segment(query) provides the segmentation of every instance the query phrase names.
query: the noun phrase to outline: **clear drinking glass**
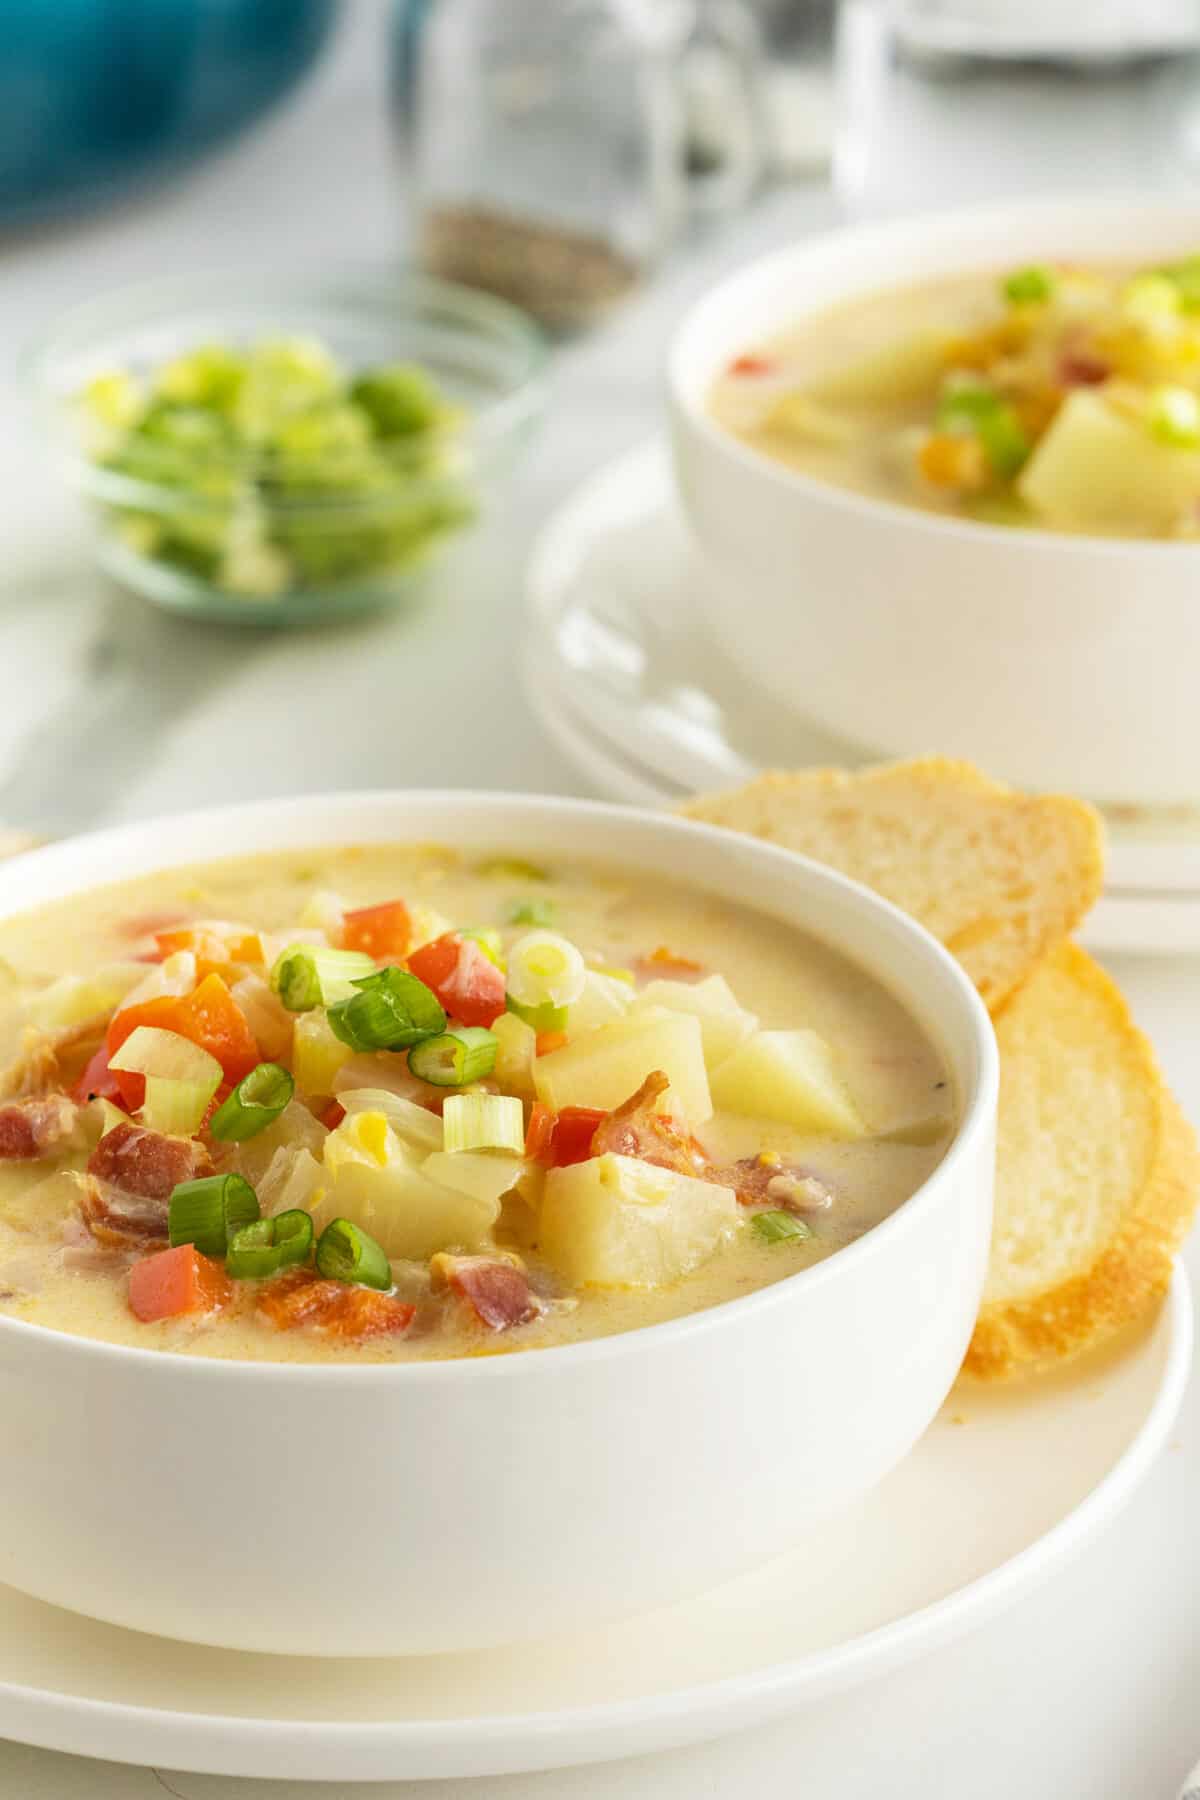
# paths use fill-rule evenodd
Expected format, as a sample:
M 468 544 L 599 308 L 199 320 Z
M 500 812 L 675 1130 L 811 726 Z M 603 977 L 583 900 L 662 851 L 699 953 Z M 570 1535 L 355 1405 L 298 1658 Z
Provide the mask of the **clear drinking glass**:
M 1200 9 L 1185 0 L 1193 24 L 1190 35 L 1177 26 L 1175 0 L 1142 0 L 1103 6 L 1072 0 L 841 0 L 837 32 L 835 185 L 846 210 L 862 217 L 913 211 L 962 202 L 1049 192 L 1167 189 L 1194 184 L 1200 145 Z
M 752 16 L 740 0 L 431 0 L 414 0 L 421 9 L 398 34 L 408 75 L 401 81 L 417 252 L 429 272 L 502 294 L 556 329 L 589 324 L 634 289 L 676 236 L 689 210 L 691 181 L 708 211 L 736 204 L 751 188 L 763 164 L 757 95 L 757 43 Z M 704 149 L 689 172 L 688 149 L 695 139 L 698 108 Z

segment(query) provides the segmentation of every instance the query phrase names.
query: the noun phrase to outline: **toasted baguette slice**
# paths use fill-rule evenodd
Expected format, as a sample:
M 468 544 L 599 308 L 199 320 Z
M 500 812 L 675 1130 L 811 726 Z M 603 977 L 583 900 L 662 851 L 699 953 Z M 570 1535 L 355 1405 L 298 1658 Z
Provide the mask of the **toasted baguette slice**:
M 1167 1289 L 1173 1259 L 1195 1210 L 1200 1169 L 1195 1139 L 1160 1077 L 1152 1049 L 1131 1021 L 1125 1002 L 1110 978 L 1078 947 L 1064 943 L 1032 976 L 995 1021 L 1002 1060 L 995 1227 L 983 1303 L 964 1369 L 984 1380 L 1009 1377 L 1060 1362 L 1109 1337 L 1144 1314 Z
M 1029 797 L 990 780 L 969 764 L 930 757 L 848 773 L 837 769 L 765 774 L 742 789 L 696 798 L 681 808 L 687 816 L 766 839 L 828 864 L 871 887 L 920 920 L 961 962 L 994 1012 L 1054 946 L 1068 936 L 1098 897 L 1103 873 L 1103 833 L 1098 814 L 1083 802 L 1060 796 Z

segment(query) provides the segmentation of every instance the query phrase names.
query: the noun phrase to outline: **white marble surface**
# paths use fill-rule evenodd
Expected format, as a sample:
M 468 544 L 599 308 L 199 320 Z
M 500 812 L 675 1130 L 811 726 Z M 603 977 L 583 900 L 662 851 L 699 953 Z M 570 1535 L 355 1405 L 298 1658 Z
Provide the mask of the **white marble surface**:
M 583 784 L 526 717 L 511 673 L 521 559 L 534 520 L 585 471 L 645 434 L 657 417 L 659 356 L 674 317 L 716 271 L 831 216 L 831 202 L 817 191 L 780 194 L 685 257 L 608 331 L 560 357 L 552 414 L 511 511 L 445 573 L 436 605 L 344 632 L 275 637 L 207 630 L 167 619 L 107 587 L 92 571 L 72 516 L 30 454 L 12 383 L 17 347 L 73 297 L 156 271 L 335 257 L 384 260 L 399 255 L 401 202 L 381 107 L 382 75 L 373 45 L 383 9 L 361 0 L 334 58 L 296 101 L 260 131 L 171 191 L 99 221 L 32 235 L 0 248 L 0 492 L 7 498 L 0 596 L 0 822 L 57 831 L 240 795 L 343 786 L 465 784 L 575 791 Z M 1200 1530 L 1200 1390 L 1193 1390 L 1168 1453 L 1118 1524 L 1043 1589 L 971 1638 L 871 1687 L 827 1701 L 775 1726 L 686 1752 L 566 1773 L 370 1789 L 398 1800 L 596 1800 L 633 1795 L 659 1800 L 807 1793 L 828 1800 L 962 1795 L 974 1800 L 1143 1800 L 1172 1795 L 1200 1748 Z M 188 1800 L 328 1800 L 352 1790 L 129 1770 L 0 1743 L 0 1794 L 22 1800 L 150 1800 L 166 1791 Z M 1116 968 L 1193 1116 L 1200 1119 L 1200 964 L 1124 959 Z M 449 705 L 454 729 L 436 728 Z

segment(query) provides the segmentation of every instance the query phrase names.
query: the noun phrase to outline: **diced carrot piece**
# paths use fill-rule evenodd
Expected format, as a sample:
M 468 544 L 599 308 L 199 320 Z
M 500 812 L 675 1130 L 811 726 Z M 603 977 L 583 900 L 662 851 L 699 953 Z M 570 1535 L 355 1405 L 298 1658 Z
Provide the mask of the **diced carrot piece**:
M 212 1312 L 228 1302 L 233 1287 L 221 1265 L 197 1251 L 194 1245 L 185 1244 L 155 1253 L 134 1265 L 129 1274 L 129 1300 L 132 1311 L 143 1323 L 186 1314 Z
M 684 977 L 704 974 L 704 965 L 693 959 L 674 952 L 667 945 L 661 945 L 647 955 L 638 959 L 635 966 L 638 973 L 649 978 L 674 975 Z
M 228 936 L 201 928 L 185 926 L 154 933 L 159 961 L 176 952 L 188 951 L 195 954 L 198 978 L 202 981 L 208 974 L 224 972 L 237 964 L 255 964 L 264 961 L 262 941 L 258 932 L 236 932 Z
M 320 1278 L 314 1270 L 298 1268 L 262 1285 L 256 1300 L 257 1310 L 280 1330 L 310 1326 L 332 1337 L 356 1340 L 407 1331 L 415 1314 L 415 1306 L 385 1292 Z
M 568 1035 L 565 1031 L 557 1030 L 547 1030 L 536 1033 L 535 1054 L 539 1057 L 548 1055 L 559 1049 L 565 1047 L 568 1041 Z
M 344 914 L 343 941 L 345 949 L 363 952 L 380 962 L 402 958 L 407 954 L 412 936 L 412 923 L 408 908 L 402 900 L 396 900 L 348 911 Z
M 742 377 L 761 376 L 771 373 L 775 366 L 771 359 L 757 354 L 747 353 L 737 357 L 729 364 L 728 373 L 733 376 Z
M 227 1081 L 234 1086 L 263 1059 L 248 1024 L 223 979 L 215 973 L 206 976 L 190 996 L 163 996 L 117 1012 L 107 1029 L 105 1046 L 110 1059 L 138 1026 L 152 1026 L 177 1033 L 208 1051 L 220 1062 Z M 144 1099 L 144 1077 L 129 1072 L 114 1071 L 123 1099 L 130 1110 L 141 1106 Z
M 554 1130 L 555 1114 L 541 1102 L 535 1102 L 532 1108 L 528 1125 L 524 1153 L 527 1158 L 538 1161 L 548 1161 Z
M 553 1167 L 564 1167 L 587 1160 L 592 1152 L 592 1142 L 599 1127 L 608 1116 L 605 1110 L 580 1107 L 565 1107 L 559 1113 L 555 1121 L 550 1148 L 550 1162 Z

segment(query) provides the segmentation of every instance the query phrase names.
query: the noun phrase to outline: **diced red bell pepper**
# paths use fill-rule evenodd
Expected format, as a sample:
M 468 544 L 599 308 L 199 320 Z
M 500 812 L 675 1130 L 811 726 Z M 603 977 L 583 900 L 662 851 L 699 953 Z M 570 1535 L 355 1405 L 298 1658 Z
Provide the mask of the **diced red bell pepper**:
M 607 1116 L 606 1110 L 581 1107 L 566 1107 L 559 1112 L 555 1121 L 550 1146 L 550 1162 L 553 1167 L 569 1166 L 586 1160 L 591 1156 L 593 1139 L 598 1128 Z
M 474 940 L 462 938 L 458 933 L 447 933 L 414 951 L 408 958 L 408 969 L 431 989 L 449 1016 L 465 1025 L 488 1027 L 505 1011 L 505 976 Z
M 532 1108 L 527 1130 L 524 1154 L 527 1159 L 548 1162 L 554 1130 L 555 1116 L 551 1109 L 536 1101 Z
M 107 1100 L 116 1105 L 124 1105 L 124 1095 L 120 1086 L 118 1073 L 109 1069 L 108 1061 L 109 1051 L 106 1044 L 102 1044 L 93 1054 L 79 1078 L 71 1096 L 77 1103 L 83 1105 L 95 1098 Z
M 412 935 L 412 924 L 409 910 L 402 900 L 398 899 L 345 912 L 343 924 L 343 944 L 346 949 L 365 953 L 380 963 L 403 958 L 408 951 Z
M 185 1314 L 212 1312 L 227 1302 L 232 1292 L 232 1286 L 221 1264 L 203 1255 L 191 1243 L 156 1252 L 134 1265 L 129 1274 L 129 1304 L 139 1321 L 150 1322 Z
M 109 1024 L 105 1046 L 110 1059 L 138 1026 L 149 1026 L 175 1032 L 210 1052 L 221 1064 L 227 1082 L 236 1086 L 262 1059 L 249 1025 L 221 976 L 214 973 L 207 976 L 188 997 L 164 996 L 119 1011 Z M 145 1091 L 144 1077 L 130 1072 L 113 1071 L 126 1106 L 132 1110 L 143 1104 Z

